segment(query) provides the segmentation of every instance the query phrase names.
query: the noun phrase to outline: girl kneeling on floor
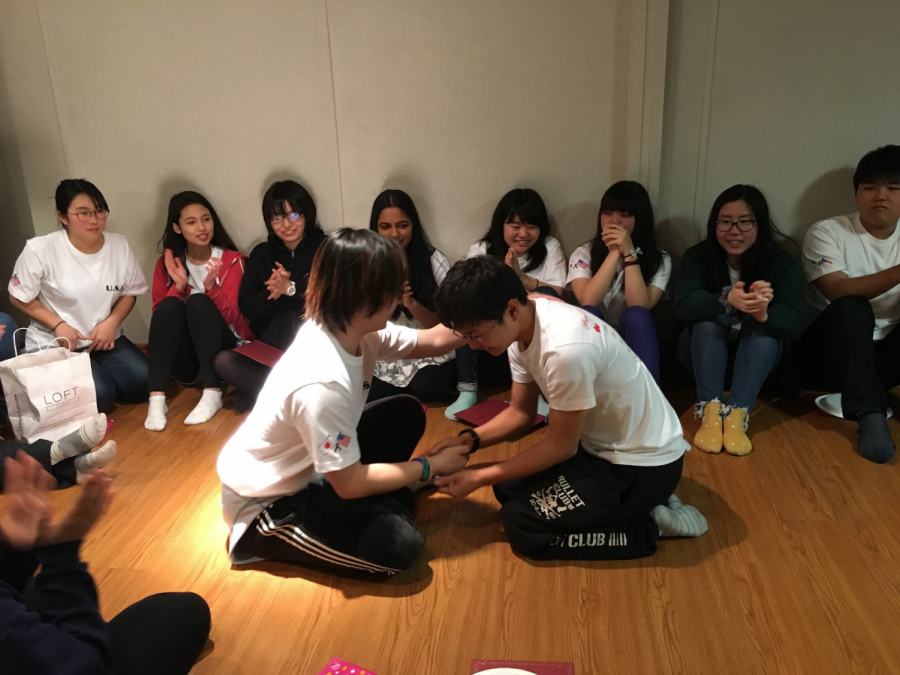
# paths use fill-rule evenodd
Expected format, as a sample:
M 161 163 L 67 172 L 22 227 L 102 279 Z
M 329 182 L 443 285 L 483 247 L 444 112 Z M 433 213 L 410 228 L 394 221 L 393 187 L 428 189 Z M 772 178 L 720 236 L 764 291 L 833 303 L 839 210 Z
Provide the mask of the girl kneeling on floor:
M 245 256 L 236 250 L 213 207 L 204 196 L 196 192 L 188 191 L 174 195 L 170 201 L 166 226 L 160 245 L 163 255 L 157 260 L 152 287 L 153 311 L 150 325 L 148 350 L 150 403 L 144 428 L 160 432 L 165 428 L 167 411 L 165 389 L 169 376 L 187 385 L 199 378 L 205 388 L 200 401 L 183 422 L 187 425 L 199 424 L 210 420 L 222 406 L 222 382 L 213 369 L 213 360 L 218 352 L 235 347 L 240 340 L 253 340 L 253 335 L 238 308 L 238 292 L 244 272 Z
M 679 339 L 679 359 L 684 367 L 693 374 L 697 384 L 697 413 L 703 420 L 693 442 L 702 451 L 718 454 L 723 448 L 733 455 L 745 455 L 752 451 L 752 445 L 746 433 L 749 413 L 763 384 L 781 359 L 785 342 L 798 339 L 803 327 L 803 279 L 796 259 L 780 247 L 776 237 L 785 238 L 771 221 L 766 200 L 758 189 L 749 185 L 735 185 L 718 196 L 709 215 L 706 240 L 686 251 L 679 270 L 676 289 L 676 308 L 678 319 L 688 324 Z M 733 370 L 729 397 L 724 397 L 725 379 L 729 364 Z
M 599 317 L 615 329 L 649 369 L 655 381 L 659 384 L 659 342 L 655 325 L 650 311 L 664 295 L 671 272 L 671 259 L 656 243 L 653 211 L 649 195 L 641 184 L 633 181 L 620 181 L 611 186 L 602 197 L 595 238 L 574 251 L 569 260 L 567 284 L 582 307 Z

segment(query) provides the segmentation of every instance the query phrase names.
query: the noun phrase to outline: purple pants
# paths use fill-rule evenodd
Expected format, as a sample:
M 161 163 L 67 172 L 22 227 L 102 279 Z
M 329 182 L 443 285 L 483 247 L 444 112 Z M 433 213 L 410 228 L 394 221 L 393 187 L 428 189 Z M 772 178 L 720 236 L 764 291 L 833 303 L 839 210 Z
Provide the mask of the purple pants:
M 617 331 L 626 343 L 648 368 L 655 381 L 659 384 L 660 376 L 660 357 L 659 342 L 655 324 L 650 311 L 643 307 L 633 306 L 626 309 L 621 315 Z M 582 308 L 599 318 L 604 319 L 602 311 L 595 306 L 586 305 Z

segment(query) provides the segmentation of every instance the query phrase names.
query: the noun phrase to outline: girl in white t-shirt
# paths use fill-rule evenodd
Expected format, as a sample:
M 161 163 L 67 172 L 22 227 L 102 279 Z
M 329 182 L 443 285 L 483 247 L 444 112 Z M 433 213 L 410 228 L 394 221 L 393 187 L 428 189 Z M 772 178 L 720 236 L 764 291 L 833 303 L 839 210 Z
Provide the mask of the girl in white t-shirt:
M 306 321 L 266 381 L 252 412 L 224 447 L 217 462 L 225 520 L 231 528 L 229 551 L 235 564 L 264 559 L 281 559 L 343 571 L 391 575 L 412 566 L 422 551 L 423 539 L 413 519 L 415 498 L 407 486 L 433 475 L 451 475 L 466 465 L 468 448 L 464 441 L 426 459 L 410 459 L 425 429 L 425 414 L 418 400 L 403 394 L 366 404 L 376 361 L 426 358 L 450 352 L 462 342 L 444 325 L 418 331 L 389 322 L 404 291 L 407 274 L 402 249 L 391 240 L 368 230 L 341 229 L 324 239 L 313 263 L 306 294 Z
M 8 288 L 12 304 L 33 319 L 26 340 L 26 351 L 34 351 L 55 339 L 72 350 L 86 350 L 90 355 L 98 410 L 105 413 L 116 401 L 132 403 L 146 400 L 148 375 L 146 356 L 123 334 L 121 323 L 134 307 L 136 296 L 148 292 L 146 280 L 125 237 L 105 231 L 109 208 L 103 195 L 92 183 L 83 179 L 62 180 L 56 191 L 57 217 L 64 230 L 28 240 L 15 265 Z
M 149 334 L 149 407 L 144 427 L 158 432 L 165 428 L 167 411 L 165 389 L 170 376 L 183 383 L 193 383 L 198 376 L 204 387 L 201 399 L 184 421 L 186 425 L 200 424 L 211 419 L 222 406 L 222 382 L 214 370 L 213 359 L 220 351 L 232 349 L 240 342 L 254 339 L 249 326 L 238 307 L 238 298 L 246 257 L 236 249 L 210 202 L 198 192 L 184 191 L 170 199 L 166 227 L 159 246 L 163 254 L 157 261 L 152 287 L 153 311 Z
M 385 190 L 376 198 L 371 212 L 370 229 L 390 238 L 399 244 L 405 253 L 409 278 L 405 286 L 405 291 L 392 318 L 393 323 L 416 329 L 427 329 L 439 324 L 433 305 L 435 292 L 449 269 L 449 261 L 443 253 L 428 244 L 416 207 L 408 194 L 400 190 Z M 391 362 L 377 362 L 369 400 L 372 401 L 389 396 L 404 393 L 412 395 L 425 403 L 448 398 L 454 393 L 457 376 L 452 353 L 441 356 L 415 360 L 403 359 Z
M 659 345 L 656 327 L 650 312 L 664 294 L 671 272 L 670 256 L 658 248 L 655 237 L 654 215 L 649 195 L 642 185 L 633 181 L 620 181 L 611 186 L 602 196 L 595 238 L 577 249 L 570 258 L 567 285 L 582 306 L 614 327 L 649 369 L 655 380 L 659 383 Z
M 561 297 L 566 279 L 566 259 L 558 241 L 550 235 L 549 217 L 543 200 L 534 189 L 522 188 L 509 191 L 499 202 L 492 216 L 490 228 L 483 238 L 471 246 L 466 258 L 484 255 L 490 255 L 504 260 L 517 274 L 527 290 Z M 493 356 L 483 351 L 475 351 L 467 345 L 456 351 L 459 396 L 455 402 L 446 409 L 445 414 L 449 419 L 456 420 L 455 414 L 476 404 L 479 379 L 503 386 L 510 386 L 510 378 L 507 355 Z

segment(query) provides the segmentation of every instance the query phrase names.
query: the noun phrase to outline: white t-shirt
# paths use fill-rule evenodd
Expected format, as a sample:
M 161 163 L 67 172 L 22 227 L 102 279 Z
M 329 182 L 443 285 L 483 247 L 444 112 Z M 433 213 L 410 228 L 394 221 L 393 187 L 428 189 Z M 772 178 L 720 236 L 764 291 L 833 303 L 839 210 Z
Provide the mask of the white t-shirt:
M 622 313 L 627 309 L 627 303 L 625 297 L 625 285 L 623 261 L 620 257 L 608 290 L 602 301 L 602 308 L 605 322 L 617 328 Z M 583 279 L 590 280 L 593 276 L 591 272 L 591 248 L 592 242 L 588 242 L 575 250 L 569 259 L 568 274 L 566 281 L 566 287 L 570 290 L 573 279 Z M 661 250 L 662 256 L 661 263 L 657 271 L 651 279 L 647 286 L 655 286 L 665 293 L 671 273 L 671 257 L 665 252 Z
M 126 238 L 119 234 L 104 232 L 104 245 L 98 252 L 91 254 L 80 253 L 71 243 L 65 230 L 59 230 L 50 234 L 29 239 L 15 264 L 8 288 L 9 293 L 23 303 L 38 299 L 48 309 L 85 336 L 89 335 L 93 328 L 108 317 L 116 301 L 123 296 L 135 296 L 147 293 L 149 289 L 144 275 Z M 31 326 L 37 334 L 29 329 L 26 340 L 26 351 L 31 352 L 56 338 L 50 328 L 32 320 Z M 86 347 L 91 343 L 80 339 L 78 347 Z M 120 325 L 116 333 L 116 339 L 123 334 Z
M 223 485 L 223 508 L 225 520 L 232 528 L 229 551 L 233 548 L 247 528 L 265 507 L 280 497 L 298 492 L 321 474 L 345 468 L 361 459 L 356 429 L 367 398 L 376 360 L 404 359 L 416 346 L 418 337 L 416 331 L 389 323 L 384 330 L 366 335 L 360 345 L 360 356 L 349 355 L 326 328 L 313 321 L 307 321 L 267 379 L 251 413 L 221 451 L 216 467 Z
M 581 309 L 557 300 L 535 298 L 536 314 L 533 340 L 526 349 L 517 341 L 508 350 L 513 381 L 520 383 L 536 382 L 547 399 L 551 408 L 562 411 L 589 410 L 580 441 L 586 451 L 612 463 L 637 466 L 660 466 L 676 461 L 691 446 L 685 441 L 679 419 L 645 365 L 610 326 Z
M 830 303 L 826 297 L 812 282 L 830 273 L 840 271 L 852 278 L 864 276 L 885 270 L 900 263 L 900 222 L 891 236 L 884 240 L 877 239 L 867 232 L 860 222 L 858 212 L 847 216 L 840 216 L 815 223 L 807 232 L 803 246 L 803 268 L 807 282 L 805 295 L 807 314 L 807 323 L 811 323 Z M 874 340 L 880 340 L 887 336 L 900 319 L 900 284 L 870 301 L 875 315 Z
M 419 359 L 401 359 L 393 361 L 377 361 L 375 368 L 374 375 L 379 379 L 395 386 L 403 388 L 408 386 L 411 381 L 421 368 L 433 365 L 440 365 L 454 358 L 456 353 L 452 352 L 442 356 Z M 435 249 L 432 254 L 430 261 L 437 287 L 443 282 L 449 270 L 449 261 L 443 253 Z M 394 324 L 420 330 L 426 328 L 414 317 L 407 317 L 402 311 L 393 322 Z
M 196 265 L 185 259 L 185 265 L 188 277 L 188 283 L 191 290 L 191 294 L 201 293 L 205 293 L 204 281 L 207 275 L 206 262 L 200 265 Z M 221 258 L 224 252 L 223 248 L 217 247 L 211 247 L 211 258 Z
M 560 244 L 554 237 L 548 235 L 545 239 L 547 254 L 542 264 L 533 270 L 526 272 L 527 275 L 545 284 L 560 287 L 564 287 L 566 274 L 566 260 Z M 470 258 L 487 254 L 488 243 L 484 241 L 478 241 L 472 245 L 465 257 Z M 520 268 L 524 270 L 530 260 L 527 252 L 526 254 L 518 258 Z

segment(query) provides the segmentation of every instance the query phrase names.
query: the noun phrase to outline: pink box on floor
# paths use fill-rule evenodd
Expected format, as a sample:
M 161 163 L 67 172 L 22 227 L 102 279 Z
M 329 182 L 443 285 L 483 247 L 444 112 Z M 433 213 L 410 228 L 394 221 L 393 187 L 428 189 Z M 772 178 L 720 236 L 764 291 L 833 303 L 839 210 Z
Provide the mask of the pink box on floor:
M 378 675 L 373 671 L 362 668 L 351 663 L 338 659 L 332 659 L 327 666 L 320 671 L 318 675 Z
M 576 675 L 573 663 L 550 662 L 505 661 L 473 660 L 471 666 L 470 674 L 495 675 Z

